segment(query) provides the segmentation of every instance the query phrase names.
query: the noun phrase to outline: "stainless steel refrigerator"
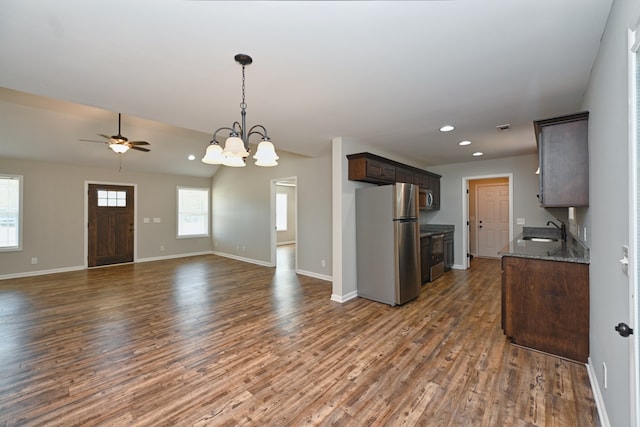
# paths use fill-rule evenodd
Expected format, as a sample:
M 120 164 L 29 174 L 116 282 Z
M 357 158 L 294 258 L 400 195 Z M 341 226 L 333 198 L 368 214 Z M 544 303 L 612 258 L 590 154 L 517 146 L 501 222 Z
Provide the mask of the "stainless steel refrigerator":
M 357 289 L 358 296 L 392 305 L 403 304 L 417 297 L 421 291 L 420 268 L 420 252 L 418 208 L 418 187 L 412 184 L 397 183 L 393 185 L 356 189 Z

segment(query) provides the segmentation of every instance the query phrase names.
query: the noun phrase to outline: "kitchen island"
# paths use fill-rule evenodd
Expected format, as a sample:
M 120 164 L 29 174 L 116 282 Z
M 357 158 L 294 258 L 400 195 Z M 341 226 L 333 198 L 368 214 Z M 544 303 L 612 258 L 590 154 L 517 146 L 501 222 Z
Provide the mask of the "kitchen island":
M 527 229 L 502 249 L 502 327 L 505 334 L 515 344 L 552 354 L 586 364 L 589 354 L 589 249 L 579 240 L 569 234 L 566 241 L 552 234 L 546 235 Z

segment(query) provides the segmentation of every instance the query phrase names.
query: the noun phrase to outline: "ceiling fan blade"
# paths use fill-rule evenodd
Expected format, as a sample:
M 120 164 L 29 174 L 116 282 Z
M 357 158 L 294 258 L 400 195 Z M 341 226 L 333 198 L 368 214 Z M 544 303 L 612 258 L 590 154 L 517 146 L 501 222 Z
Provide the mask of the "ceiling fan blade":
M 102 134 L 97 134 L 100 136 L 106 139 L 110 140 L 113 139 L 109 136 Z
M 106 141 L 102 141 L 86 139 L 79 139 L 79 141 L 88 142 L 103 143 L 107 143 Z
M 147 152 L 152 151 L 149 149 L 137 146 L 130 146 L 130 149 L 138 150 L 140 151 Z
M 133 145 L 150 145 L 149 142 L 143 141 L 128 141 L 128 144 Z

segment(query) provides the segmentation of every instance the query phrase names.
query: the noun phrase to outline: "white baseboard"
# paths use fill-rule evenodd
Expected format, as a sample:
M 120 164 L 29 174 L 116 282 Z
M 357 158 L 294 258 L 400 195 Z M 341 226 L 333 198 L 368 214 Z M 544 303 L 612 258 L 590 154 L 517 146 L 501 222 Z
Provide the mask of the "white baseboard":
M 604 427 L 609 427 L 611 426 L 606 409 L 599 385 L 597 381 L 597 376 L 594 370 L 592 362 L 589 356 L 588 361 L 586 366 L 591 386 L 599 416 L 601 425 Z
M 327 281 L 332 282 L 332 276 L 326 275 L 321 274 L 313 272 L 302 270 L 296 270 L 296 273 L 302 275 L 319 279 Z
M 358 295 L 356 290 L 345 295 L 340 295 L 332 294 L 331 296 L 331 300 L 336 302 L 343 303 L 353 299 L 357 297 Z
M 17 278 L 21 278 L 35 276 L 50 274 L 66 272 L 83 270 L 87 268 L 84 266 L 74 266 L 70 267 L 52 269 L 33 271 L 17 273 L 2 275 L 0 275 L 0 280 Z
M 199 252 L 180 254 L 170 255 L 155 257 L 139 258 L 134 261 L 142 263 L 145 262 L 159 261 L 163 260 L 181 258 L 194 256 L 209 255 L 214 253 L 211 251 L 205 251 Z
M 237 255 L 214 251 L 213 254 L 220 256 L 237 260 L 250 263 L 259 265 L 267 267 L 275 267 L 271 263 L 259 260 L 252 259 L 238 256 Z

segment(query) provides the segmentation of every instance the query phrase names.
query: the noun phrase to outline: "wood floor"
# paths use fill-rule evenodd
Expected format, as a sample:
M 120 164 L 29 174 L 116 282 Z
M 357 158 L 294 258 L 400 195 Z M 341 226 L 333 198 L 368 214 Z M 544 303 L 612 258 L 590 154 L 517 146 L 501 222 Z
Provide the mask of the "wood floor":
M 432 284 L 425 285 L 418 300 L 396 308 L 359 298 L 343 304 L 330 301 L 331 283 L 295 274 L 289 262 L 275 270 L 212 255 L 0 281 L 0 425 L 11 426 L 330 426 L 599 426 L 598 418 L 585 366 L 511 345 L 505 340 L 500 327 L 500 266 L 498 260 L 474 259 L 471 270 L 449 272 Z

